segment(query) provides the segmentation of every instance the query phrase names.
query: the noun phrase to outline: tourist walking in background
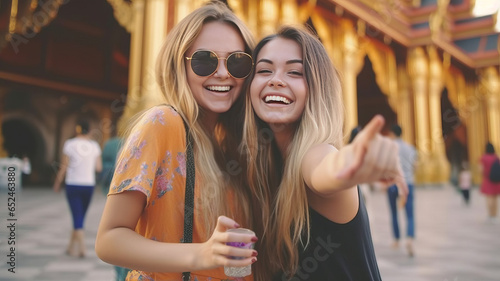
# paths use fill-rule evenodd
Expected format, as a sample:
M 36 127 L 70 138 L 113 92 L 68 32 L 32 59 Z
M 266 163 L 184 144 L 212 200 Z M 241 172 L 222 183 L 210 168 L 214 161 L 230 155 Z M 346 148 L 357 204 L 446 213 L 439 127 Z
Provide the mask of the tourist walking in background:
M 84 257 L 86 253 L 84 238 L 84 220 L 96 183 L 96 172 L 102 171 L 101 150 L 98 143 L 90 138 L 89 131 L 89 124 L 87 120 L 79 120 L 75 128 L 76 136 L 66 141 L 63 147 L 63 154 L 58 172 L 53 186 L 53 190 L 58 193 L 61 189 L 61 185 L 64 180 L 66 195 L 73 220 L 73 229 L 66 252 L 68 255 L 75 256 Z
M 399 153 L 399 157 L 405 180 L 408 186 L 408 195 L 405 202 L 401 200 L 399 205 L 405 208 L 406 218 L 406 224 L 407 228 L 406 235 L 406 248 L 410 257 L 413 257 L 414 253 L 413 241 L 415 237 L 414 199 L 414 170 L 417 157 L 417 152 L 414 146 L 407 143 L 401 139 L 402 131 L 401 127 L 397 124 L 394 124 L 391 128 L 389 135 L 390 137 L 394 138 L 398 146 Z M 392 227 L 394 240 L 393 245 L 394 248 L 398 248 L 401 236 L 398 219 L 398 202 L 399 194 L 396 185 L 391 185 L 387 191 L 392 221 Z
M 470 190 L 472 187 L 472 175 L 467 162 L 463 162 L 460 168 L 460 170 L 458 176 L 458 185 L 464 201 L 465 205 L 469 206 L 470 200 Z
M 17 157 L 16 155 L 12 155 L 5 158 L 0 158 L 0 189 L 8 189 L 9 170 L 7 169 L 10 167 L 15 169 L 15 179 L 16 191 L 21 191 L 23 186 L 23 179 L 25 175 L 29 175 L 31 172 L 31 165 L 30 161 L 27 156 L 22 157 L 22 159 Z
M 487 222 L 498 222 L 497 213 L 497 205 L 498 197 L 500 193 L 500 182 L 496 182 L 494 178 L 500 171 L 496 171 L 498 165 L 494 165 L 497 160 L 499 159 L 495 152 L 495 149 L 492 143 L 488 142 L 486 145 L 485 152 L 480 158 L 480 162 L 482 174 L 482 180 L 480 190 L 486 197 L 486 203 L 488 214 Z

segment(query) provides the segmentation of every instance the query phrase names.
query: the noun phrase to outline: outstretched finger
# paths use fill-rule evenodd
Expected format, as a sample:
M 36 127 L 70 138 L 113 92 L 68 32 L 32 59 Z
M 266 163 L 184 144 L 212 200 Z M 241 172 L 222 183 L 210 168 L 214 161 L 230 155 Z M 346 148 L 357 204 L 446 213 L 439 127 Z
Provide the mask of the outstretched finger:
M 368 150 L 369 144 L 380 132 L 383 127 L 385 122 L 384 118 L 380 115 L 375 115 L 372 119 L 361 131 L 356 137 L 353 142 L 353 151 L 352 160 L 341 172 L 337 174 L 337 178 L 342 179 L 349 179 L 353 177 L 356 172 L 362 164 L 366 154 Z
M 380 133 L 385 123 L 385 120 L 383 116 L 379 115 L 375 115 L 366 126 L 362 129 L 358 135 L 353 141 L 367 143 L 373 139 L 376 135 Z

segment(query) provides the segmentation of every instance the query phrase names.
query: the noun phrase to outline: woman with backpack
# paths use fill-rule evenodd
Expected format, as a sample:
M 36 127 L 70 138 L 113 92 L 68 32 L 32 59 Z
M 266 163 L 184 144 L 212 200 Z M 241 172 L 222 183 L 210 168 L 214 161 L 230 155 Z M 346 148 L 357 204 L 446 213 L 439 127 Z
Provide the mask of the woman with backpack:
M 495 153 L 494 145 L 489 142 L 486 145 L 486 150 L 485 154 L 481 157 L 480 162 L 482 169 L 482 176 L 481 191 L 486 197 L 486 201 L 488 213 L 488 222 L 497 222 L 497 199 L 500 192 L 500 181 L 497 179 L 500 175 L 500 161 L 498 157 Z

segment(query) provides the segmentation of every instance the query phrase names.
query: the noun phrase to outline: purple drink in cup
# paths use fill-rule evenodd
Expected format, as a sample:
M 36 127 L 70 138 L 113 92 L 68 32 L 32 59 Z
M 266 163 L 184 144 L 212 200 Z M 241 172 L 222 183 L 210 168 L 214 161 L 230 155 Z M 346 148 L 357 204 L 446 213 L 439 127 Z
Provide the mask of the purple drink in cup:
M 227 276 L 234 277 L 243 277 L 247 276 L 251 274 L 251 265 L 247 265 L 249 266 L 239 267 L 224 267 L 224 272 Z M 239 242 L 228 242 L 227 245 L 240 248 L 249 249 L 253 249 L 254 245 L 253 241 L 249 243 Z M 235 229 L 228 229 L 227 232 L 241 233 L 248 234 L 255 236 L 254 232 L 248 229 L 241 228 L 237 228 Z M 243 257 L 230 257 L 233 259 L 243 259 Z

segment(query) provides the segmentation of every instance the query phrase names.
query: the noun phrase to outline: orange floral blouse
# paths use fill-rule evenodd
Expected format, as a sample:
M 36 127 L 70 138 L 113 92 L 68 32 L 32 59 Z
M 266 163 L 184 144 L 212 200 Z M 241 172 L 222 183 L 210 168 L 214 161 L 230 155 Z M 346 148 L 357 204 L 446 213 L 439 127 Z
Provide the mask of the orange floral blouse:
M 180 243 L 183 235 L 184 205 L 186 174 L 186 144 L 184 124 L 179 114 L 172 108 L 168 106 L 157 106 L 146 112 L 132 131 L 124 146 L 118 158 L 116 170 L 112 180 L 109 195 L 115 194 L 130 190 L 143 192 L 147 197 L 147 204 L 137 224 L 135 231 L 146 238 L 163 242 Z M 169 273 L 147 272 L 131 270 L 127 277 L 126 281 L 173 280 L 178 281 L 182 280 L 182 273 Z M 196 281 L 234 280 L 225 275 L 222 267 L 215 269 L 195 272 L 191 272 L 191 280 Z M 193 231 L 193 243 L 204 242 L 205 232 L 196 226 Z M 200 181 L 196 177 L 195 182 L 195 198 L 199 198 Z M 195 214 L 194 219 L 194 226 L 202 225 L 201 221 Z M 241 280 L 249 281 L 253 280 L 253 276 L 249 276 Z

